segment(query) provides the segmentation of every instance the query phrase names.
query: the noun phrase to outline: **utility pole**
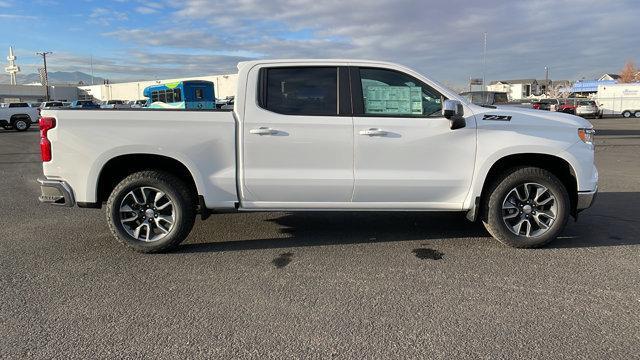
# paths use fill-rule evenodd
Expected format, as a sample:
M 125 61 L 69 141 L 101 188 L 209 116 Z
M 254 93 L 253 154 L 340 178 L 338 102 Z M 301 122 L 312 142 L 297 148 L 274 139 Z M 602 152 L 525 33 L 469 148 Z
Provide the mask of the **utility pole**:
M 47 65 L 46 56 L 54 53 L 50 52 L 37 52 L 36 55 L 42 56 L 44 64 L 44 78 L 45 94 L 45 101 L 49 101 L 50 99 L 48 83 L 48 78 Z
M 91 85 L 94 85 L 94 78 L 93 63 L 93 59 L 92 54 L 90 59 L 91 75 Z

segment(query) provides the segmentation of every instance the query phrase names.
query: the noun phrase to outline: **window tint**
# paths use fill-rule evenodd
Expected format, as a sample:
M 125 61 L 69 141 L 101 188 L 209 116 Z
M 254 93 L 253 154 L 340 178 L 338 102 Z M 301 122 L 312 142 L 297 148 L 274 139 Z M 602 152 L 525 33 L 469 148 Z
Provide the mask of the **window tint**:
M 195 96 L 196 100 L 200 100 L 204 98 L 204 92 L 202 88 L 196 88 L 195 91 Z
M 263 83 L 262 91 L 266 91 L 266 96 L 262 97 L 261 105 L 268 110 L 279 113 L 293 115 L 338 115 L 337 88 L 338 84 L 337 67 L 302 67 L 300 68 L 276 68 L 266 69 L 266 87 Z
M 371 68 L 360 68 L 360 74 L 362 86 L 364 109 L 364 113 L 370 115 L 392 116 L 396 115 L 405 116 L 439 116 L 442 108 L 442 95 L 427 85 L 405 74 L 391 70 Z
M 181 102 L 182 100 L 181 94 L 181 90 L 177 88 L 175 89 L 174 90 L 174 101 L 177 102 Z
M 10 103 L 9 106 L 10 108 L 17 107 L 28 107 L 30 106 L 26 103 Z

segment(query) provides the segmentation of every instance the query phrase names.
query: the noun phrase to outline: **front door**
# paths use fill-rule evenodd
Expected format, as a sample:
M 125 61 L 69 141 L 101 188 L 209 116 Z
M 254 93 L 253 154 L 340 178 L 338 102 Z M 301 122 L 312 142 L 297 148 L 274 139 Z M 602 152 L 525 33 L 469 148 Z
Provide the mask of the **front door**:
M 353 190 L 353 122 L 348 87 L 348 69 L 344 67 L 289 67 L 261 68 L 253 77 L 258 85 L 256 93 L 249 87 L 246 99 L 253 99 L 252 94 L 258 93 L 257 106 L 247 106 L 242 130 L 243 142 L 243 165 L 242 194 L 243 206 L 247 208 L 296 208 L 341 207 L 350 201 Z M 346 86 L 340 95 L 342 86 Z
M 427 84 L 402 72 L 379 68 L 352 68 L 352 80 L 354 108 L 354 141 L 355 147 L 354 162 L 354 173 L 355 181 L 353 199 L 354 204 L 359 203 L 364 207 L 459 210 L 469 190 L 474 169 L 476 146 L 476 128 L 473 116 L 467 117 L 467 127 L 451 131 L 448 119 L 440 115 L 444 96 Z

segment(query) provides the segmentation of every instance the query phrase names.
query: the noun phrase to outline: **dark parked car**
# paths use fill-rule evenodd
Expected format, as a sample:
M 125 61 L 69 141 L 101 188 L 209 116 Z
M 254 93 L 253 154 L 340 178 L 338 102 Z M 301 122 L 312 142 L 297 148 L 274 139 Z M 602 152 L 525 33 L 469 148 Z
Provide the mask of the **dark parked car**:
M 99 109 L 100 105 L 97 104 L 90 100 L 77 100 L 72 102 L 71 101 L 70 108 L 94 109 Z

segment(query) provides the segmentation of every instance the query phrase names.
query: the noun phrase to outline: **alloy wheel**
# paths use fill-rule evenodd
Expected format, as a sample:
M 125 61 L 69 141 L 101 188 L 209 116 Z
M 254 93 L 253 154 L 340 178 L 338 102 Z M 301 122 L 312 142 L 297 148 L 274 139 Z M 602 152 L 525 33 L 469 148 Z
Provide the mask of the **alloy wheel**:
M 502 216 L 504 223 L 511 232 L 519 236 L 532 237 L 539 237 L 546 233 L 551 227 L 555 221 L 558 213 L 558 202 L 554 194 L 546 187 L 537 183 L 525 183 L 515 187 L 508 192 L 503 201 L 502 206 Z
M 136 188 L 127 193 L 122 199 L 119 210 L 120 222 L 127 233 L 136 240 L 147 242 L 154 242 L 160 240 L 170 233 L 174 226 L 175 222 L 175 209 L 173 201 L 166 193 L 156 188 L 146 186 Z

